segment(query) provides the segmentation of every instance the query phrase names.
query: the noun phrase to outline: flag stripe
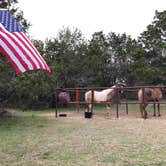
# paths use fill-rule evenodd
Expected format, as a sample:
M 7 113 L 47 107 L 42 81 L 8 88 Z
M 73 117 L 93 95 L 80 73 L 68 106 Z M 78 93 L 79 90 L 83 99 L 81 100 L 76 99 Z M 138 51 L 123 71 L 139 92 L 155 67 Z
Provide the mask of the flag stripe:
M 22 35 L 26 41 L 29 45 L 29 46 L 34 52 L 34 54 L 35 56 L 43 67 L 44 68 L 46 68 L 48 70 L 49 69 L 46 63 L 43 58 L 38 51 L 34 46 L 29 40 L 25 34 L 23 33 L 19 33 L 21 34 L 22 34 Z
M 34 69 L 38 69 L 42 67 L 37 60 L 32 51 L 27 45 L 27 43 L 25 43 L 25 41 L 20 34 L 20 33 L 15 32 L 14 34 L 21 43 L 23 48 L 24 48 L 25 51 L 27 55 L 27 57 L 33 65 Z
M 5 44 L 5 42 L 0 39 L 0 43 L 1 47 L 0 45 L 1 51 L 9 62 L 10 62 L 15 69 L 17 73 L 21 74 L 22 73 L 26 71 L 26 70 L 17 58 L 14 56 L 13 51 L 11 51 L 9 47 Z
M 20 26 L 7 9 L 0 9 L 0 50 L 5 56 L 15 69 L 18 73 L 22 73 L 28 70 L 42 69 L 46 70 L 49 75 L 51 72 L 45 61 L 33 44 L 23 32 Z
M 19 44 L 17 44 L 17 41 L 9 34 L 4 33 L 6 32 L 1 32 L 0 30 L 0 33 L 1 37 L 4 41 L 14 53 L 14 54 L 20 61 L 25 68 L 28 69 L 32 70 L 33 69 L 32 65 L 28 60 L 26 57 L 26 54 L 25 53 Z
M 5 48 L 9 48 L 10 49 L 9 53 L 11 51 L 13 54 L 10 55 L 10 58 L 17 59 L 17 61 L 19 61 L 22 65 L 23 67 L 24 65 L 25 70 L 27 68 L 27 64 L 21 59 L 23 58 L 20 58 L 18 54 L 15 49 L 16 48 L 12 48 L 14 47 L 8 42 L 9 41 L 5 39 L 7 38 L 4 38 L 1 34 L 0 32 L 0 36 L 6 46 L 9 46 Z M 6 49 L 5 50 L 8 52 Z M 18 52 L 18 49 L 17 50 Z
M 4 49 L 6 53 L 10 53 L 8 56 L 8 58 L 9 62 L 13 61 L 16 63 L 14 64 L 18 66 L 18 69 L 20 64 L 21 64 L 26 71 L 27 67 L 27 64 L 23 61 L 21 61 L 23 60 L 19 58 L 21 57 L 19 57 L 17 52 L 16 51 L 12 46 L 7 40 L 3 38 L 4 37 L 0 35 L 0 36 L 2 43 L 3 41 L 2 46 L 5 46 Z M 10 51 L 7 50 L 8 48 L 9 50 Z
M 23 44 L 24 42 L 25 47 L 29 50 L 31 54 L 31 58 L 34 62 L 38 70 L 39 67 L 40 68 L 44 68 L 44 67 L 37 58 L 36 56 L 36 52 L 34 50 L 30 45 L 26 38 L 25 37 L 23 33 L 19 33 L 15 32 L 15 35 L 17 35 L 19 39 L 20 39 Z
M 30 68 L 31 69 L 35 69 L 39 68 L 38 65 L 38 63 L 36 63 L 35 59 L 32 53 L 32 52 L 27 49 L 25 44 L 22 41 L 19 36 L 20 35 L 16 35 L 19 33 L 10 33 L 7 31 L 5 32 L 7 33 L 3 32 L 8 35 L 10 39 L 15 43 L 13 44 L 16 44 L 23 53 L 23 55 L 24 55 L 26 56 L 21 56 L 25 61 L 25 63 L 27 59 L 27 61 L 30 65 L 29 69 Z

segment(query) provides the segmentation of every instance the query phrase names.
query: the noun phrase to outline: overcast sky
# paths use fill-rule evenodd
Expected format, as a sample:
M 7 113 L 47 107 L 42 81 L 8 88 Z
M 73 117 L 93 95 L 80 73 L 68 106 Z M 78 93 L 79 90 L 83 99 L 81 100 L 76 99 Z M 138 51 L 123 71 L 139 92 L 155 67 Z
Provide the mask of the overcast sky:
M 155 10 L 162 11 L 166 10 L 166 0 L 46 0 L 48 1 L 40 0 L 19 0 L 18 7 L 24 12 L 24 16 L 32 25 L 29 30 L 30 35 L 35 39 L 39 39 L 44 40 L 51 37 L 56 37 L 59 31 L 64 27 L 76 28 L 80 29 L 85 38 L 90 39 L 91 35 L 95 32 L 102 31 L 106 34 L 110 32 L 120 33 L 121 34 L 125 32 L 127 35 L 131 35 L 132 38 L 136 38 L 145 30 L 147 25 L 151 23 L 155 14 Z

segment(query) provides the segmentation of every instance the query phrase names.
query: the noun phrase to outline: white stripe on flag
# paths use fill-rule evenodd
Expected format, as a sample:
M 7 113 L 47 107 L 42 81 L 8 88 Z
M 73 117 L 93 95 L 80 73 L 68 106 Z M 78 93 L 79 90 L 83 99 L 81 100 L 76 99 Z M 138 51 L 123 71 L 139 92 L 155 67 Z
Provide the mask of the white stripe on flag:
M 3 42 L 3 46 L 0 46 L 3 48 L 4 44 L 6 46 L 4 49 L 6 53 L 10 53 L 11 55 L 5 55 L 10 58 L 10 61 L 15 63 L 17 61 L 16 65 L 17 64 L 21 65 L 21 72 L 25 72 L 27 70 L 43 69 L 47 71 L 48 74 L 50 74 L 50 70 L 45 61 L 38 51 L 32 43 L 28 38 L 23 32 L 12 32 L 12 33 L 6 30 L 2 24 L 0 22 L 0 28 L 1 42 Z M 19 70 L 19 68 L 20 67 L 13 64 L 14 66 L 18 68 L 17 70 Z M 6 49 L 7 48 L 11 51 L 7 51 Z M 24 68 L 22 71 L 22 67 Z M 12 59 L 14 58 L 15 60 Z M 19 60 L 19 64 L 18 62 Z M 20 71 L 16 71 L 18 72 Z
M 36 68 L 40 69 L 38 68 L 40 68 L 39 62 L 37 60 L 35 51 L 31 48 L 33 47 L 30 47 L 28 42 L 26 42 L 26 41 L 23 37 L 20 32 L 14 32 L 15 36 L 19 37 L 24 43 L 20 42 L 23 46 L 24 49 L 27 53 L 36 66 Z
M 1 46 L 6 52 L 10 58 L 15 64 L 19 69 L 21 72 L 25 72 L 26 70 L 20 62 L 13 53 L 7 45 L 0 39 L 0 44 Z
M 17 43 L 15 43 L 4 33 L 0 31 L 0 33 L 6 40 L 6 41 L 10 42 L 9 43 L 14 49 L 18 54 L 17 55 L 27 64 L 29 69 L 32 70 L 33 70 L 33 67 L 29 60 L 27 59 L 23 53 L 16 44 Z M 14 53 L 13 55 L 15 56 Z
M 29 48 L 33 51 L 34 55 L 40 63 L 41 64 L 43 69 L 47 69 L 46 65 L 47 66 L 46 64 L 45 66 L 45 62 L 43 58 L 38 51 L 34 46 L 32 43 L 24 33 L 20 33 L 24 38 L 25 39 L 27 44 Z

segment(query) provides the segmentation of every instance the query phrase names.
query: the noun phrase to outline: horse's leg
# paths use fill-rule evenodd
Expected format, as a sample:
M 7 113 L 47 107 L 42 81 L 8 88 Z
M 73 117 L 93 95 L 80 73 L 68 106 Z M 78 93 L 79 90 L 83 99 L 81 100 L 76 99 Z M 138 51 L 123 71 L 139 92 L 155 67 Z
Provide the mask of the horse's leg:
M 147 119 L 147 116 L 148 114 L 146 110 L 146 106 L 149 104 L 144 104 L 143 108 L 144 112 L 144 119 Z
M 153 116 L 156 116 L 156 104 L 154 103 L 153 105 L 154 109 Z
M 147 118 L 147 112 L 145 108 L 146 108 L 147 104 L 145 104 L 141 103 L 140 106 L 141 117 L 145 119 Z
M 144 118 L 144 116 L 143 111 L 144 113 L 143 108 L 143 104 L 141 102 L 140 107 L 141 117 Z
M 160 111 L 160 104 L 158 102 L 157 106 L 158 112 L 158 116 L 161 116 Z
M 110 103 L 107 103 L 106 106 L 108 116 L 112 115 L 111 114 L 111 107 Z
M 92 112 L 92 104 L 89 104 L 88 107 L 88 112 Z
M 89 103 L 88 105 L 86 102 L 85 107 L 86 112 L 89 112 Z

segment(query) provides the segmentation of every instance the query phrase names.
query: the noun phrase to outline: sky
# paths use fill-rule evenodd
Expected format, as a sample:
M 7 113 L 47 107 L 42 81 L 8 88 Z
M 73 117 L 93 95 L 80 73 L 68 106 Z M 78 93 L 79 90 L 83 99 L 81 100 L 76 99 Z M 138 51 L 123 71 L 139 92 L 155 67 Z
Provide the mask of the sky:
M 32 38 L 40 40 L 44 40 L 47 38 L 55 38 L 58 34 L 64 27 L 68 27 L 72 30 L 78 28 L 86 39 L 91 39 L 93 32 L 103 31 L 106 35 L 110 32 L 115 32 L 116 34 L 120 34 L 125 33 L 133 38 L 137 38 L 142 32 L 146 30 L 147 25 L 151 24 L 155 15 L 155 10 L 162 11 L 166 10 L 166 0 L 49 0 L 45 1 L 41 0 L 19 0 L 18 7 L 24 12 L 24 18 L 28 20 L 32 24 L 29 30 L 29 34 Z

